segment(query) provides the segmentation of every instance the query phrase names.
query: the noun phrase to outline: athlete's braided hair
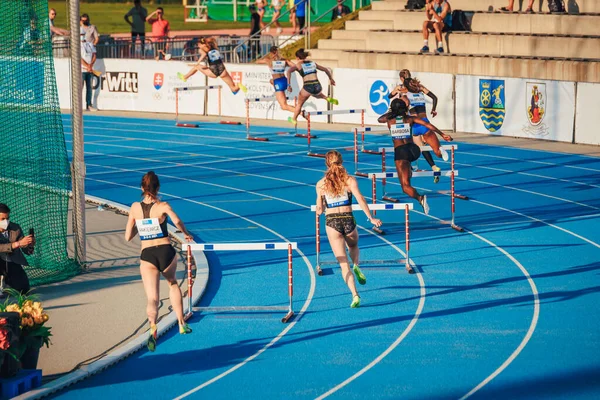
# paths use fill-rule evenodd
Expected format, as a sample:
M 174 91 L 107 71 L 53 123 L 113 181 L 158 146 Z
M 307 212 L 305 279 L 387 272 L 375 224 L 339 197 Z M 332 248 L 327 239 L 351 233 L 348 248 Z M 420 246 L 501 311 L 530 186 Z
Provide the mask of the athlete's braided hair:
M 327 168 L 328 168 L 324 178 L 324 189 L 326 193 L 333 195 L 339 195 L 343 194 L 349 176 L 346 170 L 343 166 L 343 161 L 342 156 L 337 150 L 329 150 L 325 156 L 325 161 Z

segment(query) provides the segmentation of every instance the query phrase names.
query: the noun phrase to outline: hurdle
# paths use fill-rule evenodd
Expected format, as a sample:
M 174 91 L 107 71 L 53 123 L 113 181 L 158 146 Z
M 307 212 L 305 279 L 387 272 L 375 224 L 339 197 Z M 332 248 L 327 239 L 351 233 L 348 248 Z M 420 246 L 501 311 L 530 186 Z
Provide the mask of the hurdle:
M 182 250 L 187 251 L 188 289 L 188 312 L 186 315 L 186 319 L 192 316 L 194 312 L 231 312 L 274 311 L 282 311 L 287 313 L 281 320 L 282 323 L 287 323 L 294 316 L 293 307 L 293 262 L 292 251 L 298 248 L 296 242 L 280 242 L 278 243 L 242 243 L 192 244 L 182 244 Z M 192 277 L 192 251 L 257 251 L 260 250 L 287 250 L 288 262 L 288 286 L 289 306 L 229 306 L 221 307 L 215 306 L 195 307 L 191 304 L 193 280 Z
M 412 177 L 431 177 L 440 176 L 450 177 L 451 218 L 451 227 L 460 232 L 464 232 L 463 228 L 455 224 L 455 197 L 464 200 L 470 200 L 467 196 L 460 195 L 455 192 L 455 176 L 459 176 L 459 171 L 454 169 L 455 166 L 454 161 L 454 151 L 457 145 L 450 145 L 449 147 L 451 151 L 451 166 L 450 170 L 444 171 L 418 171 L 412 172 Z M 373 202 L 377 198 L 376 187 L 376 181 L 378 178 L 382 178 L 382 189 L 383 191 L 382 200 L 398 204 L 399 200 L 386 191 L 386 178 L 398 178 L 398 172 L 385 172 L 385 155 L 389 148 L 379 148 L 382 152 L 382 168 L 384 172 L 378 173 L 369 173 L 368 177 L 372 179 L 372 192 Z M 447 194 L 447 192 L 439 192 L 443 194 Z
M 318 138 L 311 134 L 311 115 L 327 115 L 346 114 L 350 114 L 361 113 L 361 126 L 365 127 L 364 126 L 364 119 L 365 109 L 351 109 L 347 110 L 336 110 L 314 111 L 309 111 L 305 112 L 306 117 L 307 121 L 307 134 L 296 134 L 296 137 L 300 137 L 307 138 L 308 142 L 308 150 L 307 154 L 308 156 L 325 158 L 325 154 L 319 153 L 313 153 L 311 149 L 311 138 Z
M 409 274 L 415 273 L 409 261 L 410 240 L 409 219 L 409 211 L 413 209 L 412 203 L 403 203 L 387 204 L 382 203 L 378 204 L 368 204 L 369 209 L 375 212 L 377 210 L 405 210 L 405 245 L 406 259 L 374 260 L 361 260 L 359 265 L 383 265 L 400 264 L 404 263 L 406 269 Z M 322 265 L 337 265 L 338 261 L 321 261 L 320 256 L 320 215 L 315 213 L 316 217 L 315 225 L 316 227 L 316 271 L 319 276 L 323 275 Z M 361 210 L 360 205 L 356 204 L 352 204 L 352 210 Z M 316 212 L 316 204 L 310 207 L 312 212 Z
M 358 167 L 359 161 L 359 152 L 367 154 L 380 155 L 382 151 L 369 150 L 365 149 L 364 144 L 364 136 L 365 132 L 376 133 L 390 133 L 389 128 L 378 128 L 366 127 L 357 127 L 353 129 L 354 139 L 354 158 L 355 174 L 356 176 L 367 177 L 369 173 L 361 172 Z M 360 132 L 362 133 L 361 138 L 361 145 L 359 151 L 358 138 L 358 134 Z
M 196 90 L 209 90 L 218 89 L 218 115 L 221 116 L 222 92 L 222 85 L 211 85 L 209 86 L 202 86 L 180 87 L 174 88 L 175 96 L 175 124 L 177 127 L 198 128 L 199 124 L 193 123 L 179 122 L 179 94 L 180 92 Z M 207 97 L 205 94 L 205 98 L 203 114 L 207 116 Z
M 250 133 L 250 102 L 267 102 L 269 101 L 274 102 L 277 100 L 275 95 L 272 96 L 268 96 L 257 98 L 245 98 L 246 114 L 246 119 L 245 123 L 246 127 L 246 139 L 253 141 L 269 141 L 269 138 L 253 136 Z M 294 97 L 294 106 L 296 106 L 297 101 L 297 97 Z M 297 135 L 297 127 L 293 133 Z M 291 100 L 291 98 L 286 97 L 286 100 Z M 289 132 L 285 132 L 285 134 L 293 134 Z

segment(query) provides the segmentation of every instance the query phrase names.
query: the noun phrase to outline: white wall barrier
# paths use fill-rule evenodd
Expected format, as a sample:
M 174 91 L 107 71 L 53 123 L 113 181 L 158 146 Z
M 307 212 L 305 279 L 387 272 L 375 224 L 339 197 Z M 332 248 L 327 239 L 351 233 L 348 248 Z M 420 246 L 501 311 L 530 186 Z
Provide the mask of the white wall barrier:
M 549 81 L 529 79 L 505 78 L 456 75 L 456 131 L 466 132 L 570 142 L 573 138 L 575 107 L 575 82 Z
M 365 124 L 370 125 L 378 125 L 377 118 L 388 110 L 390 102 L 387 96 L 395 86 L 399 84 L 399 71 L 383 70 L 368 70 L 337 68 L 334 71 L 334 79 L 336 83 L 334 90 L 334 95 L 339 101 L 339 109 L 365 109 Z M 449 74 L 425 73 L 420 73 L 412 71 L 413 77 L 419 79 L 423 85 L 435 94 L 438 98 L 437 115 L 434 119 L 430 114 L 432 103 L 431 97 L 426 96 L 428 116 L 432 124 L 443 130 L 452 130 L 454 126 L 454 108 L 452 95 L 453 91 L 453 75 Z M 360 124 L 360 115 L 356 114 L 336 115 L 332 118 L 334 122 Z
M 600 97 L 600 84 L 586 83 L 577 83 L 577 90 L 576 126 L 575 143 L 600 145 L 600 135 L 598 132 L 600 125 L 600 114 L 598 105 Z

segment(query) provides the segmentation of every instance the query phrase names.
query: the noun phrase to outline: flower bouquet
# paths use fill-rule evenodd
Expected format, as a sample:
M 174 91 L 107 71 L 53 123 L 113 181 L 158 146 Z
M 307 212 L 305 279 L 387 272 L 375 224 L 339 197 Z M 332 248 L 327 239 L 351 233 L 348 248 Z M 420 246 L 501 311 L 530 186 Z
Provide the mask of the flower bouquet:
M 44 310 L 37 296 L 29 293 L 24 295 L 17 291 L 12 289 L 4 289 L 8 296 L 3 304 L 0 304 L 0 312 L 15 312 L 19 314 L 20 318 L 20 327 L 19 342 L 16 354 L 20 360 L 24 369 L 35 369 L 37 365 L 37 360 L 40 348 L 45 344 L 48 348 L 50 344 L 51 328 L 44 325 L 49 319 L 48 314 Z

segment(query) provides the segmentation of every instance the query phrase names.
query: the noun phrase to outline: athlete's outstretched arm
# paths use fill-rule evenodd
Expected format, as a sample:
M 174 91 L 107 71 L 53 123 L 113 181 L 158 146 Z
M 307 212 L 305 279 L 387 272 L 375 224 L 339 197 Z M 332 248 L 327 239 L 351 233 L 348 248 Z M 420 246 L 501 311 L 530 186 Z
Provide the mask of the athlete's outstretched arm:
M 382 225 L 382 223 L 379 219 L 372 217 L 371 212 L 368 207 L 368 205 L 366 201 L 362 195 L 359 189 L 355 178 L 349 176 L 347 183 L 348 186 L 353 195 L 357 200 L 358 203 L 370 222 L 374 225 L 378 227 Z
M 125 240 L 129 242 L 133 239 L 138 232 L 136 227 L 135 220 L 131 211 L 135 206 L 136 203 L 133 203 L 130 209 L 129 217 L 126 225 L 125 234 Z
M 437 114 L 436 107 L 437 109 L 438 99 L 433 92 L 430 91 L 425 87 L 421 85 L 421 90 L 423 93 L 431 98 L 433 102 L 431 113 L 432 117 L 435 117 Z
M 424 126 L 433 132 L 434 132 L 440 136 L 445 140 L 448 141 L 452 141 L 453 139 L 451 136 L 442 132 L 436 127 L 432 124 L 428 122 L 426 122 L 419 118 L 414 117 L 412 119 L 414 123 Z
M 169 204 L 167 202 L 165 212 L 169 217 L 175 226 L 183 233 L 186 240 L 188 241 L 192 241 L 193 239 L 192 235 L 188 232 L 183 222 L 179 217 L 173 210 Z
M 329 79 L 331 84 L 335 86 L 335 82 L 332 75 L 330 70 L 328 68 L 321 66 L 318 64 L 316 64 L 317 68 L 318 69 L 326 73 Z

